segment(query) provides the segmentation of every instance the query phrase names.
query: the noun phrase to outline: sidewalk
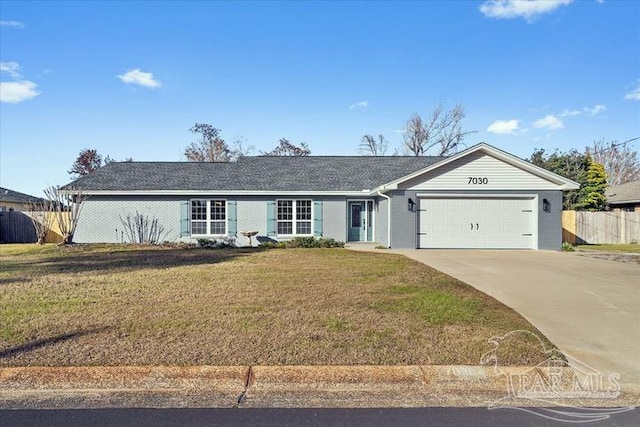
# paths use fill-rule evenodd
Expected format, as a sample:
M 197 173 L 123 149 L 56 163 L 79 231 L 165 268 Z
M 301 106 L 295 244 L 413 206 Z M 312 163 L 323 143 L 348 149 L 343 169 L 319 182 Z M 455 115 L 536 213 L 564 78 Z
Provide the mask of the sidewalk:
M 123 408 L 271 407 L 299 408 L 306 407 L 389 407 L 466 406 L 486 407 L 498 404 L 512 406 L 568 406 L 615 407 L 640 404 L 640 390 L 625 393 L 615 398 L 583 398 L 525 399 L 513 394 L 513 380 L 521 375 L 540 374 L 547 383 L 553 375 L 573 382 L 574 375 L 571 368 L 553 368 L 553 373 L 542 368 L 522 367 L 441 366 L 224 366 L 197 366 L 193 367 L 72 367 L 64 368 L 30 367 L 0 368 L 0 409 Z

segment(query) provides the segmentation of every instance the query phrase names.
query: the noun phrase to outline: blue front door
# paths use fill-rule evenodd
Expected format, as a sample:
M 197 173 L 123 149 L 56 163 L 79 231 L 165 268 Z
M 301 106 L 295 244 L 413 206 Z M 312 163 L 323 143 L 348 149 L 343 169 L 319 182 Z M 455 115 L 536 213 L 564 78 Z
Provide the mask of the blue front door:
M 362 201 L 350 201 L 348 204 L 348 241 L 367 241 L 367 231 L 366 216 L 367 218 L 366 202 Z

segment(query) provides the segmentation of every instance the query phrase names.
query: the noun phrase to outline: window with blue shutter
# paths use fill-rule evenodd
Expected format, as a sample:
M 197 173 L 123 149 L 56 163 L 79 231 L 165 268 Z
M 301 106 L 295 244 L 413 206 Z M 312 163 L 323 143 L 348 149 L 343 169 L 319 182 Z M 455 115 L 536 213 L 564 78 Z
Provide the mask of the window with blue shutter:
M 314 236 L 319 237 L 323 236 L 323 203 L 320 199 L 313 202 L 314 210 Z

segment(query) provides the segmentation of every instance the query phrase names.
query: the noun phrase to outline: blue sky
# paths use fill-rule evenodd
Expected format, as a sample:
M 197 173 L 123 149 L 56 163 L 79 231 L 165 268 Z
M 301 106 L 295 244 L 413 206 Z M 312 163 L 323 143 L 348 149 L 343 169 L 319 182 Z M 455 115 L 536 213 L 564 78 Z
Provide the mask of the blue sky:
M 269 150 L 283 137 L 296 143 L 307 142 L 315 155 L 355 155 L 363 134 L 384 134 L 393 146 L 401 146 L 403 126 L 413 113 L 428 115 L 439 101 L 450 107 L 461 102 L 467 113 L 463 128 L 479 131 L 466 139 L 468 146 L 483 141 L 526 158 L 537 148 L 581 149 L 600 137 L 622 141 L 640 136 L 640 1 L 580 1 L 338 2 L 10 2 L 0 2 L 0 52 L 2 89 L 0 95 L 0 186 L 39 196 L 45 186 L 69 183 L 68 170 L 82 148 L 94 148 L 111 158 L 156 161 L 183 161 L 183 150 L 195 137 L 187 131 L 196 122 L 208 122 L 221 129 L 228 142 L 240 137 L 258 150 Z M 639 150 L 638 140 L 630 146 Z

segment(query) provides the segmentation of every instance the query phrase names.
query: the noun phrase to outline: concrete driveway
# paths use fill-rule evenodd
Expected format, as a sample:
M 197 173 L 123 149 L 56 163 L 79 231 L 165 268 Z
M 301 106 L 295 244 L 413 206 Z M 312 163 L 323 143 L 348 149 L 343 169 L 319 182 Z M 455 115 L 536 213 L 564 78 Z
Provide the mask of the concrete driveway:
M 516 310 L 540 330 L 567 356 L 585 364 L 607 376 L 611 373 L 620 373 L 620 383 L 628 385 L 625 389 L 640 387 L 640 265 L 584 257 L 576 254 L 548 251 L 439 250 L 394 250 L 400 253 L 433 267 L 471 285 Z

